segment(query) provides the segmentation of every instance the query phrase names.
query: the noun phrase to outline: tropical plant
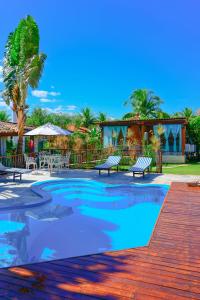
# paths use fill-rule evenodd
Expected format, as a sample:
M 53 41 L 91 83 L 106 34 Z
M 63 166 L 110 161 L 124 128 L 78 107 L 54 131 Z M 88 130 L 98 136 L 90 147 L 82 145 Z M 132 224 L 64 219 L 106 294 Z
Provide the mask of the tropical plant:
M 87 128 L 88 128 L 95 123 L 96 119 L 93 114 L 90 108 L 88 107 L 84 108 L 81 111 L 81 116 L 82 120 L 81 125 Z
M 6 122 L 10 121 L 10 117 L 6 111 L 0 111 L 0 121 L 6 121 L 4 122 L 8 121 Z
M 161 110 L 157 112 L 157 116 L 155 116 L 159 119 L 169 119 L 171 117 L 170 114 L 167 113 Z
M 190 108 L 187 107 L 183 109 L 181 113 L 181 116 L 186 118 L 188 121 L 194 116 L 193 112 L 194 111 Z
M 105 113 L 101 112 L 100 111 L 97 119 L 99 122 L 103 122 L 107 120 L 107 117 Z
M 189 120 L 188 129 L 188 135 L 190 140 L 189 142 L 196 144 L 200 150 L 200 116 L 196 116 L 194 117 Z
M 133 92 L 130 97 L 125 103 L 126 104 L 124 105 L 131 104 L 133 109 L 133 113 L 138 114 L 139 114 L 142 119 L 152 118 L 156 118 L 157 114 L 160 110 L 160 106 L 163 102 L 160 98 L 153 93 L 155 92 L 145 89 L 138 89 L 134 91 Z
M 190 108 L 187 107 L 185 108 L 181 111 L 180 112 L 176 112 L 171 116 L 174 117 L 185 117 L 187 120 L 188 122 L 194 115 L 193 110 Z
M 99 148 L 101 145 L 101 131 L 99 127 L 95 127 L 93 128 L 88 132 L 87 137 L 87 142 L 90 146 L 91 145 L 95 146 L 95 148 Z
M 31 16 L 27 16 L 26 18 L 21 20 L 15 31 L 9 34 L 6 46 L 3 64 L 3 80 L 5 87 L 3 93 L 3 97 L 7 105 L 11 106 L 12 110 L 16 113 L 18 128 L 18 140 L 17 153 L 22 153 L 24 127 L 28 106 L 26 102 L 28 90 L 29 87 L 33 88 L 37 87 L 42 74 L 46 55 L 42 53 L 39 53 L 39 32 L 37 24 Z
M 46 110 L 41 108 L 35 108 L 32 112 L 32 113 L 27 116 L 26 120 L 26 124 L 29 125 L 35 126 L 39 126 L 43 125 L 48 122 L 48 114 Z
M 134 118 L 136 115 L 136 114 L 132 112 L 128 112 L 130 113 L 125 113 L 127 114 L 123 115 L 122 120 L 125 120 Z

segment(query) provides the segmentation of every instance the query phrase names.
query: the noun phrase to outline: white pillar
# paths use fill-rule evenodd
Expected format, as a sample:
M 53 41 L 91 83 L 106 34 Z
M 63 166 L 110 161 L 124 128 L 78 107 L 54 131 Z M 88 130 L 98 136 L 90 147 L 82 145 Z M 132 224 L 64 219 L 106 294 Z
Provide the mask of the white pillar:
M 12 121 L 13 123 L 17 123 L 17 116 L 15 111 L 12 111 Z

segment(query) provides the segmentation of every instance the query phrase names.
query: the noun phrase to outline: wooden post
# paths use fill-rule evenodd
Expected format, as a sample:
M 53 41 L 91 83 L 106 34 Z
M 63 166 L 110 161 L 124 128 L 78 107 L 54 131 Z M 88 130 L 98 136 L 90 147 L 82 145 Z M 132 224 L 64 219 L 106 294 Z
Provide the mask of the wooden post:
M 185 153 L 185 149 L 186 139 L 186 126 L 184 125 L 183 124 L 181 132 L 182 136 L 182 155 L 186 154 Z
M 159 149 L 156 153 L 156 172 L 158 173 L 162 173 L 162 151 L 160 150 Z
M 140 141 L 141 139 L 141 146 L 142 152 L 143 154 L 144 150 L 143 145 L 144 147 L 143 142 L 144 134 L 145 130 L 145 126 L 143 124 L 141 127 L 141 136 Z

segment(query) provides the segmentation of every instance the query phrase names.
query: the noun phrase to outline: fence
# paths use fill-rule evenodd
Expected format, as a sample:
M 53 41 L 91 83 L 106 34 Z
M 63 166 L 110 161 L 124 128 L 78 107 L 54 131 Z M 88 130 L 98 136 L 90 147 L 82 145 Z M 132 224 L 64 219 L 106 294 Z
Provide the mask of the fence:
M 1 162 L 4 166 L 9 167 L 13 167 L 17 168 L 15 167 L 23 168 L 25 165 L 23 153 L 22 155 L 18 155 L 6 156 L 0 156 L 0 164 Z
M 127 149 L 127 148 L 121 149 L 123 148 L 110 148 L 94 149 L 92 150 L 88 149 L 84 149 L 77 151 L 71 151 L 70 162 L 70 168 L 91 168 L 97 164 L 103 161 L 110 155 L 120 155 L 122 158 L 120 163 L 121 169 L 128 169 L 130 165 L 134 163 L 139 156 L 143 155 L 142 148 L 136 147 L 138 148 Z M 0 157 L 0 161 L 4 166 L 11 167 L 16 167 L 25 168 L 25 163 L 23 153 L 22 155 L 2 156 Z M 157 171 L 160 172 L 162 168 L 162 154 L 160 151 L 157 155 L 156 159 Z M 63 149 L 53 149 L 58 152 L 60 151 L 64 156 Z M 31 156 L 38 156 L 38 153 L 32 153 Z M 52 152 L 52 148 L 51 151 Z

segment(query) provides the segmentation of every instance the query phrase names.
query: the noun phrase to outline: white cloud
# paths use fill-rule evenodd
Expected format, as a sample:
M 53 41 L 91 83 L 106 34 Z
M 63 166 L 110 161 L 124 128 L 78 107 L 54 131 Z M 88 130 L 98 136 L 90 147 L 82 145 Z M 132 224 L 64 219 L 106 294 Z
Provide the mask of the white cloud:
M 62 93 L 58 92 L 48 92 L 48 95 L 53 96 L 58 96 Z
M 69 111 L 73 111 L 76 110 L 77 106 L 75 105 L 69 105 L 65 108 Z
M 57 113 L 59 114 L 66 113 L 71 116 L 75 114 L 74 113 L 73 111 L 67 111 L 66 108 L 61 105 L 58 106 L 54 108 L 46 107 L 44 108 L 50 113 Z
M 52 92 L 41 90 L 33 90 L 32 93 L 33 96 L 40 98 L 47 98 L 47 96 L 58 96 L 61 94 L 58 92 Z
M 68 112 L 67 115 L 71 116 L 75 115 L 74 112 Z
M 7 105 L 4 101 L 0 99 L 0 110 L 6 110 L 9 114 L 11 110 L 11 107 Z
M 0 107 L 8 107 L 8 106 L 4 101 L 0 101 Z
M 57 113 L 61 113 L 63 111 L 63 107 L 60 105 L 53 110 Z
M 53 103 L 57 100 L 54 99 L 42 98 L 41 97 L 40 102 L 45 103 Z
M 63 106 L 60 105 L 55 108 L 51 108 L 47 107 L 45 108 L 48 112 L 53 113 L 62 113 L 63 111 Z
M 48 94 L 48 92 L 47 91 L 39 90 L 33 90 L 32 93 L 33 96 L 41 98 L 46 98 Z
M 3 66 L 0 65 L 0 83 L 3 83 L 3 76 L 2 78 L 3 72 Z

